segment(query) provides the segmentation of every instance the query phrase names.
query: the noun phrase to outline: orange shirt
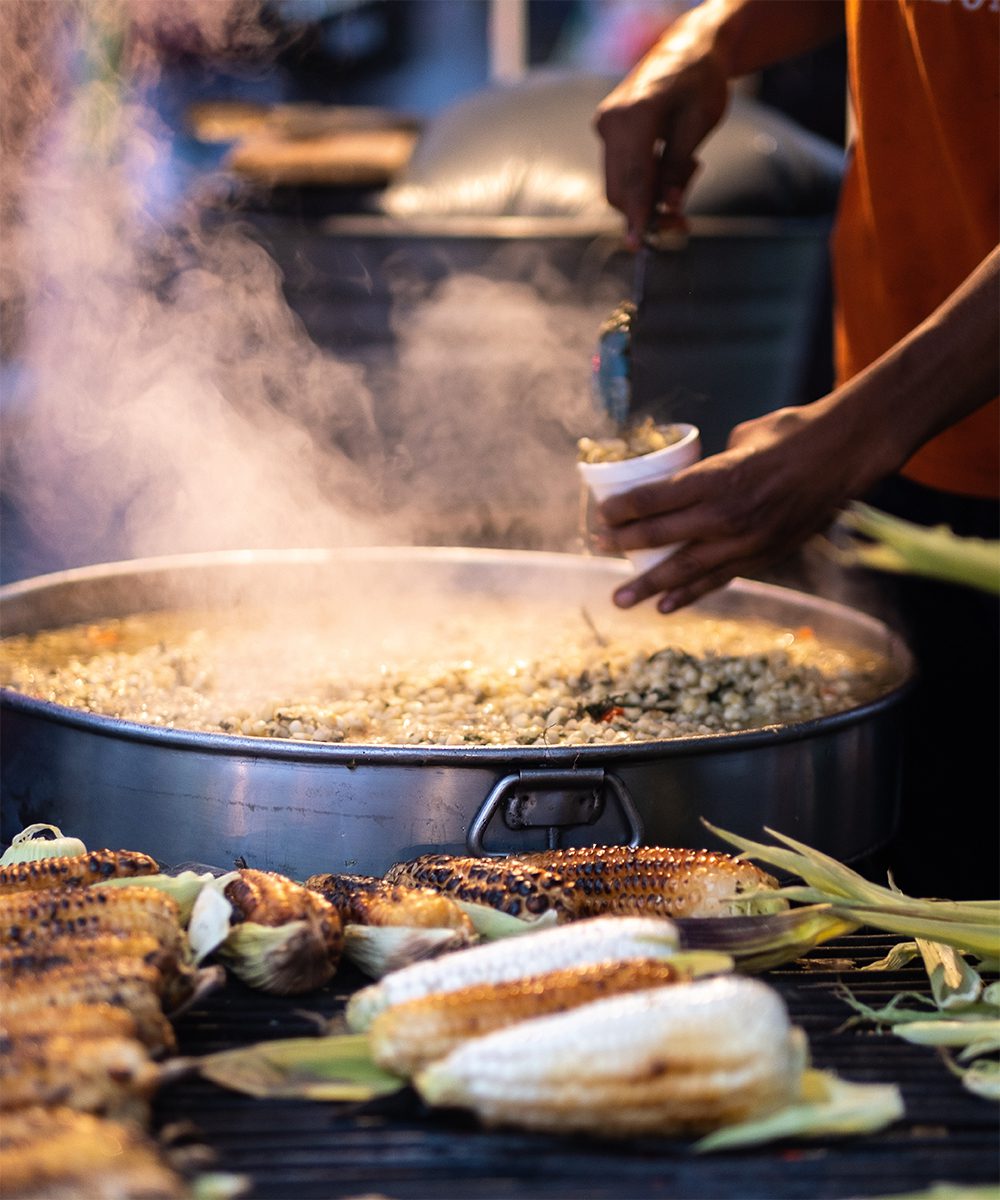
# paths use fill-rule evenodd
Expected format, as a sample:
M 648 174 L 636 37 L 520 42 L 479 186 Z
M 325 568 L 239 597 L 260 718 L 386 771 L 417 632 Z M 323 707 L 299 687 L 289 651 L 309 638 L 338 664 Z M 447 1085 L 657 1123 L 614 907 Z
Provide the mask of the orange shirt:
M 838 300 L 835 340 L 838 377 L 847 379 L 873 361 L 931 313 L 993 249 L 1000 233 L 1000 3 L 996 0 L 845 0 L 850 82 L 858 132 L 843 191 L 833 245 L 833 269 Z M 1000 495 L 1000 403 L 996 399 L 931 440 L 906 464 L 902 473 L 919 483 L 965 495 L 989 497 Z

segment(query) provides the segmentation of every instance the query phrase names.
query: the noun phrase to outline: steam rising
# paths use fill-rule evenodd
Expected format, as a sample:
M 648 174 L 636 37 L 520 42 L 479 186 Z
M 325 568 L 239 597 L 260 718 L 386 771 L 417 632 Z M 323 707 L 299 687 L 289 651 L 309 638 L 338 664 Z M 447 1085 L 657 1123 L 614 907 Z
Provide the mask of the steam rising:
M 178 40 L 209 53 L 261 40 L 255 5 L 230 0 L 97 0 L 78 5 L 56 0 L 9 1 L 0 7 L 3 60 L 3 304 L 9 356 L 19 365 L 4 436 L 4 484 L 47 552 L 65 566 L 116 558 L 204 549 L 433 541 L 518 543 L 564 548 L 576 533 L 572 441 L 590 415 L 585 376 L 595 315 L 569 303 L 561 315 L 529 286 L 512 287 L 474 276 L 447 280 L 428 304 L 400 303 L 398 368 L 382 376 L 376 395 L 362 365 L 338 360 L 317 346 L 285 302 L 277 265 L 239 222 L 176 192 L 168 131 L 144 100 L 156 76 L 158 47 Z

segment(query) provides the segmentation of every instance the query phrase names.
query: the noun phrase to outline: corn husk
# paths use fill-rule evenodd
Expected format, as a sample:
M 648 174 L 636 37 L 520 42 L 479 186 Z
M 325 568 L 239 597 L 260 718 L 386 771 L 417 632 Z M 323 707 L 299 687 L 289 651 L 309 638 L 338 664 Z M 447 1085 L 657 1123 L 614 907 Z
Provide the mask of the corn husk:
M 399 1090 L 403 1085 L 402 1080 L 378 1068 L 371 1059 L 367 1036 L 348 1034 L 320 1037 L 275 1040 L 216 1053 L 196 1060 L 195 1065 L 202 1076 L 225 1088 L 258 1097 L 360 1102 Z
M 989 1053 L 1000 1049 L 1000 1020 L 987 1018 L 977 1020 L 948 1018 L 950 1019 L 915 1021 L 900 1024 L 893 1032 L 909 1042 L 921 1045 L 968 1049 L 975 1048 L 975 1054 Z
M 841 525 L 875 540 L 870 543 L 854 541 L 849 549 L 841 549 L 837 555 L 841 561 L 888 572 L 920 575 L 1000 594 L 1000 541 L 958 536 L 946 525 L 927 527 L 904 520 L 860 502 L 853 502 L 840 517 Z
M 962 956 L 954 947 L 918 938 L 916 943 L 927 971 L 933 997 L 938 1008 L 945 1011 L 964 1008 L 976 1002 L 983 993 L 984 984 L 980 975 Z
M 679 918 L 674 920 L 680 932 L 682 948 L 686 950 L 713 950 L 732 955 L 739 971 L 752 972 L 765 970 L 796 959 L 821 943 L 854 931 L 858 923 L 840 916 L 828 905 L 814 905 L 754 916 Z
M 225 895 L 225 886 L 235 876 L 234 872 L 218 878 L 208 881 L 198 894 L 193 904 L 188 923 L 188 939 L 195 962 L 201 962 L 216 950 L 226 940 L 230 931 L 233 906 Z
M 361 970 L 372 978 L 379 979 L 389 972 L 419 961 L 464 948 L 474 943 L 475 939 L 462 929 L 400 926 L 366 926 L 349 924 L 344 927 L 344 954 Z
M 1000 1014 L 995 1004 L 981 1001 L 954 1012 L 944 1012 L 937 1008 L 932 998 L 917 992 L 903 992 L 896 995 L 882 1008 L 874 1008 L 865 1004 L 854 996 L 847 987 L 841 986 L 836 992 L 859 1016 L 853 1020 L 865 1019 L 877 1024 L 895 1027 L 917 1022 L 937 1021 L 974 1022 L 999 1018 Z
M 188 870 L 174 876 L 163 874 L 107 879 L 91 885 L 96 888 L 135 886 L 152 887 L 173 897 L 178 903 L 180 924 L 184 927 L 188 926 L 194 907 L 201 892 L 208 884 L 214 883 L 215 877 L 209 872 L 201 874 Z
M 1000 901 L 973 902 L 912 898 L 892 889 L 872 883 L 837 860 L 787 836 L 767 828 L 766 833 L 782 842 L 784 846 L 770 846 L 714 827 L 704 822 L 715 835 L 739 848 L 744 856 L 760 860 L 805 880 L 807 887 L 783 887 L 781 894 L 792 900 L 808 904 L 829 904 L 834 913 L 846 919 L 886 931 L 937 942 L 990 959 L 1000 958 Z
M 278 926 L 268 926 L 248 921 L 233 926 L 216 952 L 227 968 L 249 987 L 274 995 L 298 994 L 320 987 L 333 977 L 336 967 L 330 958 L 325 944 L 307 920 L 294 920 Z
M 248 1176 L 225 1172 L 210 1171 L 198 1174 L 189 1183 L 190 1200 L 237 1200 L 250 1194 L 253 1183 Z
M 477 933 L 483 941 L 489 941 L 534 932 L 555 926 L 558 922 L 558 915 L 553 909 L 537 917 L 529 919 L 513 916 L 491 907 L 461 900 L 455 900 L 459 907 L 470 919 Z
M 859 1015 L 851 1020 L 865 1019 L 889 1027 L 893 1033 L 912 1043 L 937 1047 L 946 1065 L 972 1093 L 988 1099 L 1000 1100 L 1000 1066 L 995 1059 L 982 1059 L 982 1055 L 995 1053 L 1000 1047 L 1000 989 L 994 984 L 982 990 L 979 999 L 960 1007 L 940 1008 L 933 998 L 919 993 L 900 993 L 881 1009 L 871 1008 L 860 1001 L 846 988 L 840 989 L 840 995 Z M 951 1049 L 960 1051 L 955 1058 L 950 1055 Z
M 845 1081 L 831 1072 L 809 1069 L 804 1073 L 800 1100 L 767 1116 L 717 1130 L 700 1139 L 693 1149 L 701 1153 L 759 1144 L 791 1137 L 836 1137 L 876 1132 L 904 1116 L 902 1096 L 896 1084 L 858 1084 Z
M 1000 1061 L 993 1059 L 980 1059 L 968 1067 L 959 1067 L 946 1058 L 945 1063 L 960 1079 L 964 1087 L 975 1095 L 985 1099 L 1000 1102 Z
M 947 1182 L 937 1182 L 918 1192 L 895 1193 L 881 1197 L 881 1200 L 1000 1200 L 1000 1189 L 992 1185 L 960 1185 Z
M 858 968 L 862 971 L 897 971 L 904 968 L 915 959 L 920 957 L 920 951 L 915 941 L 895 944 L 883 958 Z
M 0 866 L 5 866 L 59 856 L 76 857 L 87 853 L 85 843 L 78 838 L 64 836 L 59 827 L 49 824 L 37 823 L 28 826 L 13 837 L 10 845 L 0 857 Z M 44 833 L 52 836 L 39 836 Z

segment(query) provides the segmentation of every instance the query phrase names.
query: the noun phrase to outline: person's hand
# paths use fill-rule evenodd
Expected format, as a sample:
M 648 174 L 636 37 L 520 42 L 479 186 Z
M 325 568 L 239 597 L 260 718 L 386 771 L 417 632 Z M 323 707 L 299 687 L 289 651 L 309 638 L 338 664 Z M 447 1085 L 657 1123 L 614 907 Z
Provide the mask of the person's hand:
M 673 555 L 616 590 L 614 603 L 627 608 L 661 592 L 657 608 L 666 613 L 688 604 L 739 575 L 745 575 L 779 560 L 827 525 L 847 500 L 861 494 L 888 470 L 878 440 L 857 435 L 834 409 L 821 403 L 775 411 L 735 427 L 725 451 L 701 461 L 667 479 L 644 485 L 603 502 L 597 509 L 594 532 L 602 549 L 617 551 L 680 544 Z
M 656 218 L 663 224 L 679 218 L 685 189 L 696 169 L 695 149 L 722 118 L 728 102 L 727 73 L 706 39 L 697 35 L 697 30 L 667 35 L 599 105 L 594 126 L 604 143 L 606 192 L 609 202 L 626 216 L 629 244 L 635 249 Z

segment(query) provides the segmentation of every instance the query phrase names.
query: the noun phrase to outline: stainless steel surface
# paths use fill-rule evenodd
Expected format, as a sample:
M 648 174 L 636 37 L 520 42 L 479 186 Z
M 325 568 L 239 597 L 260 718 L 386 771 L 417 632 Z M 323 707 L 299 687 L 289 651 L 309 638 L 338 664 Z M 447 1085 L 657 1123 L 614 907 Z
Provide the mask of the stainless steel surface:
M 0 766 L 0 833 L 5 841 L 27 823 L 49 820 L 94 846 L 143 848 L 167 863 L 197 860 L 225 867 L 241 856 L 251 865 L 301 876 L 319 870 L 380 872 L 397 859 L 433 849 L 492 853 L 601 842 L 706 845 L 701 818 L 751 835 L 766 824 L 849 860 L 886 842 L 893 829 L 898 788 L 898 708 L 913 669 L 908 650 L 883 624 L 850 608 L 770 585 L 739 581 L 698 606 L 725 615 L 753 613 L 794 627 L 803 624 L 888 654 L 898 679 L 879 700 L 854 710 L 802 725 L 710 737 L 613 746 L 526 748 L 423 748 L 295 743 L 171 730 L 124 722 L 2 692 L 3 754 Z M 597 623 L 611 611 L 609 592 L 630 570 L 623 561 L 543 553 L 452 549 L 369 549 L 196 555 L 79 569 L 0 588 L 0 619 L 5 635 L 183 603 L 239 604 L 262 596 L 273 602 L 323 589 L 335 604 L 346 588 L 361 596 L 441 589 L 453 602 L 470 593 L 523 598 L 561 596 L 575 609 L 585 604 Z M 642 610 L 635 621 L 662 622 L 655 612 Z

